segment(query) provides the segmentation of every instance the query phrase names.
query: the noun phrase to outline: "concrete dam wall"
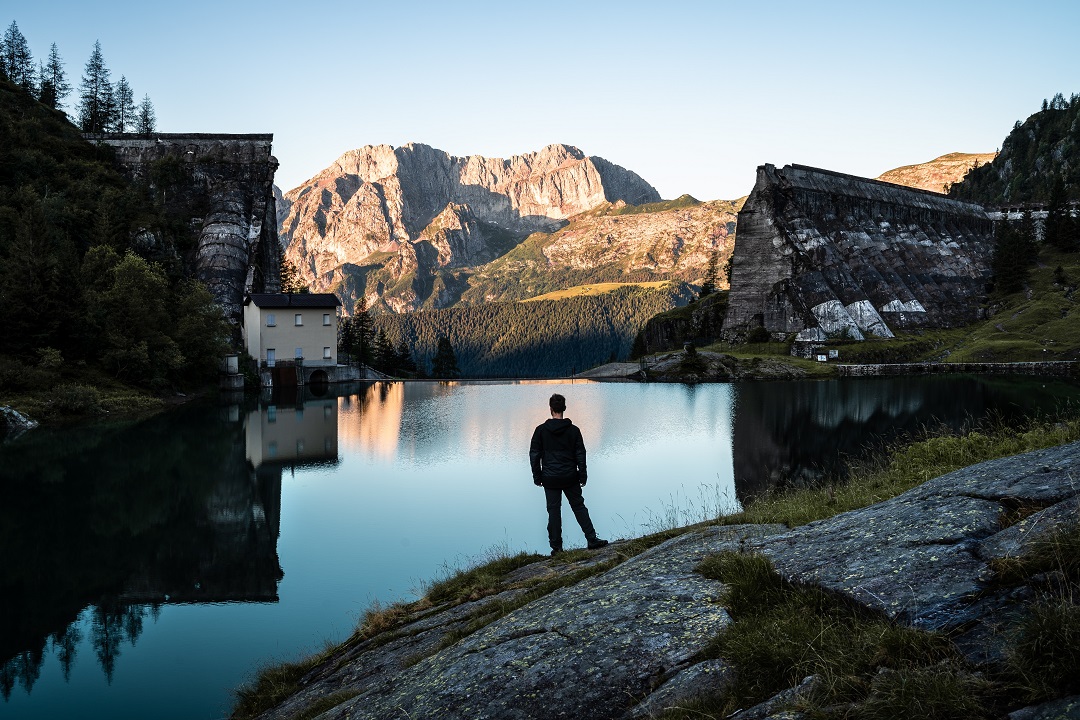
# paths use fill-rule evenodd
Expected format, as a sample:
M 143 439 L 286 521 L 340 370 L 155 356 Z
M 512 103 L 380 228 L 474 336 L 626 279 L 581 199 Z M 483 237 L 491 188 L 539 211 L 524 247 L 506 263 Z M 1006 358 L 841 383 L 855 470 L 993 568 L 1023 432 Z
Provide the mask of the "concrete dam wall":
M 251 292 L 278 292 L 280 288 L 281 247 L 278 238 L 273 180 L 279 162 L 271 154 L 273 134 L 162 134 L 149 135 L 115 134 L 86 135 L 88 141 L 104 143 L 114 148 L 118 161 L 126 173 L 134 179 L 153 183 L 156 171 L 160 175 L 165 163 L 172 163 L 171 171 L 178 181 L 173 185 L 169 202 L 185 212 L 199 239 L 193 263 L 196 277 L 205 283 L 231 320 L 240 323 L 244 295 Z
M 779 339 L 794 334 L 797 341 L 818 342 L 831 338 L 893 337 L 895 330 L 922 327 L 950 327 L 976 321 L 988 278 L 993 241 L 993 222 L 982 207 L 929 192 L 793 164 L 780 169 L 768 164 L 758 168 L 756 184 L 738 216 L 725 335 L 730 340 L 744 340 L 758 327 Z

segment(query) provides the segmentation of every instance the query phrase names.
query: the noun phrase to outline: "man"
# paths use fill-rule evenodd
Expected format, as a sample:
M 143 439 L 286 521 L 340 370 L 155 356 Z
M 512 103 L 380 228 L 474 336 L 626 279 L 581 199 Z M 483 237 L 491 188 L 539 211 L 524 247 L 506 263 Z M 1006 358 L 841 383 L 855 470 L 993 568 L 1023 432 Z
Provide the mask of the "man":
M 586 451 L 580 431 L 570 420 L 563 417 L 566 407 L 565 398 L 559 394 L 553 394 L 549 401 L 551 418 L 536 428 L 532 437 L 529 454 L 534 484 L 544 487 L 547 503 L 549 540 L 552 555 L 562 552 L 561 498 L 564 493 L 586 538 L 589 550 L 607 546 L 608 540 L 598 539 L 583 499 L 581 488 L 587 483 Z

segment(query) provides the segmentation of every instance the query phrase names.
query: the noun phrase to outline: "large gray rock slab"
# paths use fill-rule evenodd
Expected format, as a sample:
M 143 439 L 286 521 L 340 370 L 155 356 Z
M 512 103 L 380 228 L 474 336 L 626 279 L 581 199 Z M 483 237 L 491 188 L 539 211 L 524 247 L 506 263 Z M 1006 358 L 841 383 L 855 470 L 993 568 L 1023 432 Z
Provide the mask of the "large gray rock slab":
M 938 477 L 900 496 L 871 506 L 807 525 L 757 543 L 755 549 L 768 556 L 780 573 L 793 582 L 817 585 L 839 593 L 902 622 L 928 630 L 941 630 L 990 623 L 1026 598 L 1022 590 L 992 588 L 991 559 L 1019 555 L 1030 542 L 1075 516 L 1080 490 L 1080 442 L 1031 453 L 985 462 Z M 975 642 L 968 647 L 969 658 L 980 662 L 998 658 L 1000 649 Z M 1045 508 L 1018 523 L 1004 526 L 1008 511 L 1020 505 Z M 968 627 L 969 640 L 981 635 L 978 628 Z M 1001 638 L 984 627 L 981 636 Z
M 446 718 L 554 718 L 565 717 L 618 718 L 685 665 L 731 620 L 726 610 L 715 602 L 723 586 L 694 573 L 694 568 L 707 554 L 738 549 L 740 545 L 778 530 L 774 527 L 738 526 L 690 533 L 668 541 L 603 574 L 554 592 L 507 616 L 321 716 L 325 718 L 441 717 Z

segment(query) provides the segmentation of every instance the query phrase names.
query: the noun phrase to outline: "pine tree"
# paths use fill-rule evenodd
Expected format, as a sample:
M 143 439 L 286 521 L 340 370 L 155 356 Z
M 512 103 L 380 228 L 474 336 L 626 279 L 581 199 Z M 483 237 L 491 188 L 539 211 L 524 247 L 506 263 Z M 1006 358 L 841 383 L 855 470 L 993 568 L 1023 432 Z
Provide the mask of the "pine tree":
M 1002 294 L 1010 294 L 1023 289 L 1030 275 L 1030 266 L 1034 260 L 1030 242 L 1024 235 L 1023 231 L 1015 227 L 1004 217 L 998 224 L 995 234 L 995 244 L 991 262 L 994 290 Z
M 394 374 L 396 370 L 396 353 L 394 348 L 384 331 L 381 328 L 376 334 L 372 350 L 373 357 L 372 362 L 373 367 L 387 374 Z
M 51 45 L 48 62 L 40 68 L 40 83 L 39 100 L 44 104 L 53 109 L 60 109 L 64 100 L 71 92 L 71 86 L 67 81 L 62 61 L 55 43 Z
M 136 130 L 139 134 L 146 135 L 150 135 L 156 131 L 156 115 L 152 104 L 148 95 L 145 95 L 139 106 L 136 125 Z
M 457 364 L 457 359 L 449 339 L 445 336 L 441 336 L 438 341 L 437 349 L 432 361 L 432 377 L 440 379 L 452 379 L 460 376 L 460 371 Z
M 701 288 L 699 294 L 699 298 L 703 298 L 711 294 L 715 291 L 718 277 L 718 251 L 714 250 L 710 256 Z
M 133 91 L 125 76 L 122 75 L 115 88 L 116 113 L 115 124 L 115 130 L 122 133 L 135 129 L 137 125 L 136 109 L 133 98 Z
M 2 44 L 2 53 L 0 53 L 0 64 L 6 77 L 14 84 L 31 93 L 35 93 L 35 68 L 32 56 L 25 37 L 18 28 L 17 24 L 14 20 L 4 33 Z
M 95 41 L 94 48 L 85 68 L 80 87 L 79 124 L 83 132 L 92 133 L 107 132 L 111 125 L 110 116 L 113 91 L 99 41 Z
M 1052 188 L 1047 210 L 1047 216 L 1044 227 L 1044 239 L 1047 244 L 1065 252 L 1075 251 L 1078 247 L 1074 221 L 1066 201 L 1066 195 L 1063 181 L 1057 177 Z
M 405 339 L 402 339 L 398 346 L 396 353 L 395 364 L 401 374 L 414 375 L 418 373 L 418 367 L 413 358 L 412 351 Z
M 280 269 L 280 282 L 281 292 L 286 293 L 309 293 L 309 287 L 303 282 L 295 265 L 287 258 L 282 258 Z
M 371 365 L 373 361 L 373 333 L 371 316 L 367 307 L 365 297 L 360 297 L 357 302 L 354 309 L 353 319 L 355 336 L 355 345 L 348 351 L 353 354 L 355 359 L 364 364 Z

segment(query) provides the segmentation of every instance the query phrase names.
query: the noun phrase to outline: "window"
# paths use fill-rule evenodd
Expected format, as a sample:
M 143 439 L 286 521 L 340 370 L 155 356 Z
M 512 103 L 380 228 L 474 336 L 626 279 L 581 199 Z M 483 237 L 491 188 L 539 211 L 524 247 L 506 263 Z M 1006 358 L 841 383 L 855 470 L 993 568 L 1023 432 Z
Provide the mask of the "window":
M 302 360 L 304 356 L 303 352 L 303 348 L 299 347 L 295 348 L 295 353 L 294 357 L 299 360 Z
M 297 313 L 294 317 L 294 322 L 295 326 L 303 326 L 303 319 L 301 313 Z
M 266 316 L 266 327 L 276 327 L 276 315 L 273 313 L 268 313 Z
M 323 317 L 323 321 L 322 322 L 323 326 L 331 326 L 330 315 L 329 313 L 324 313 L 322 317 Z
M 323 350 L 323 359 L 326 360 L 330 360 L 331 358 L 331 348 L 329 347 L 324 347 Z
M 266 361 L 268 367 L 274 367 L 276 364 L 276 348 L 267 348 L 266 355 Z

